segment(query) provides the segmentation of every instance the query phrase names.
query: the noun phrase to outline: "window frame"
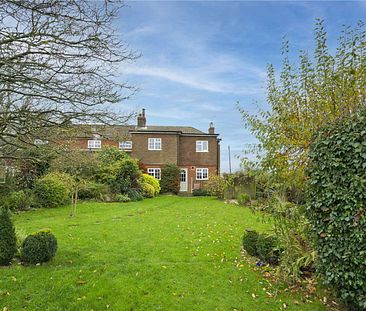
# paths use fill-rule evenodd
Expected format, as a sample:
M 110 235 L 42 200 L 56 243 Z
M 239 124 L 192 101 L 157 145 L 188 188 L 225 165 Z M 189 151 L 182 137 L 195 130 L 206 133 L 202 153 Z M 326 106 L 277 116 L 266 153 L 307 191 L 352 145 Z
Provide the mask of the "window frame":
M 158 180 L 161 180 L 161 168 L 147 168 L 147 174 L 153 177 Z M 155 173 L 158 172 L 158 175 Z M 159 177 L 156 177 L 157 176 Z
M 156 138 L 152 137 L 154 138 L 148 138 L 148 150 L 150 150 L 157 151 L 162 150 L 162 139 L 160 138 Z M 157 141 L 159 141 L 159 142 L 157 145 Z M 159 148 L 156 147 L 159 146 Z
M 93 140 L 88 140 L 88 149 L 101 149 L 102 147 L 102 141 L 99 139 L 91 139 Z M 99 146 L 96 146 L 96 142 L 99 142 Z
M 133 145 L 132 141 L 130 140 L 126 141 L 119 141 L 119 149 L 122 150 L 131 150 Z M 129 143 L 129 146 L 123 146 L 123 144 L 126 144 Z
M 39 146 L 48 144 L 49 143 L 48 140 L 38 139 L 38 138 L 34 140 L 34 145 L 39 145 Z
M 196 180 L 208 180 L 209 178 L 209 172 L 208 168 L 196 168 Z M 199 174 L 201 175 L 199 178 Z M 206 173 L 206 174 L 204 173 L 205 171 Z M 203 176 L 206 175 L 206 177 Z
M 208 141 L 209 140 L 197 140 L 196 143 L 196 152 L 209 152 Z M 204 150 L 204 146 L 206 145 L 206 147 Z M 198 149 L 201 148 L 201 150 Z

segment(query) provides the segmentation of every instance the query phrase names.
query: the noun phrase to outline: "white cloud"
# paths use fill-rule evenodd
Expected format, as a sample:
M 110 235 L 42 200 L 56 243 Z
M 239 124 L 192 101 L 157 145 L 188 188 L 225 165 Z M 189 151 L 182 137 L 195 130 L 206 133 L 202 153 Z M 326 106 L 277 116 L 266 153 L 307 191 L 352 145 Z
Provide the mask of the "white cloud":
M 130 66 L 122 70 L 122 74 L 131 75 L 144 76 L 158 78 L 181 84 L 195 89 L 219 93 L 227 93 L 241 95 L 252 95 L 257 94 L 263 91 L 260 86 L 260 84 L 245 84 L 243 80 L 236 81 L 233 83 L 221 81 L 216 78 L 214 74 L 208 74 L 208 76 L 212 75 L 214 77 L 206 77 L 204 71 L 200 72 L 201 67 L 197 70 L 181 69 L 160 66 L 140 66 L 136 65 L 134 66 Z

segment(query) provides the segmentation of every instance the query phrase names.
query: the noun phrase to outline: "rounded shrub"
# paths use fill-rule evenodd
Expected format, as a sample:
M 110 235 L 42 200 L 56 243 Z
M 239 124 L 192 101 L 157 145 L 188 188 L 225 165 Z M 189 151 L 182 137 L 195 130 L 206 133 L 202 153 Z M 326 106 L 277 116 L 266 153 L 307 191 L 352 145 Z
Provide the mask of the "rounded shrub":
M 51 260 L 55 256 L 57 249 L 57 240 L 55 236 L 48 230 L 41 230 L 26 237 L 26 238 L 23 242 L 21 252 L 21 257 L 23 261 L 29 263 L 33 264 L 47 262 Z
M 152 176 L 147 174 L 142 174 L 142 178 L 141 183 L 144 184 L 142 183 L 150 184 L 154 189 L 154 196 L 158 195 L 160 192 L 161 188 L 158 180 Z
M 141 192 L 144 198 L 153 198 L 155 195 L 155 191 L 154 187 L 150 184 L 146 183 L 142 183 L 141 186 Z
M 366 310 L 366 203 L 366 110 L 338 121 L 338 123 L 325 128 L 319 132 L 312 145 L 309 155 L 310 163 L 308 169 L 308 203 L 306 213 L 311 225 L 313 239 L 317 253 L 317 269 L 326 285 L 330 286 L 350 310 Z
M 17 251 L 17 247 L 15 230 L 11 219 L 9 210 L 6 208 L 0 208 L 0 265 L 8 265 L 11 261 Z
M 34 185 L 34 192 L 37 198 L 38 203 L 43 207 L 56 207 L 60 205 L 65 204 L 68 200 L 70 196 L 70 187 L 71 181 L 68 182 L 66 177 L 70 177 L 66 174 L 62 174 L 50 173 L 37 180 Z

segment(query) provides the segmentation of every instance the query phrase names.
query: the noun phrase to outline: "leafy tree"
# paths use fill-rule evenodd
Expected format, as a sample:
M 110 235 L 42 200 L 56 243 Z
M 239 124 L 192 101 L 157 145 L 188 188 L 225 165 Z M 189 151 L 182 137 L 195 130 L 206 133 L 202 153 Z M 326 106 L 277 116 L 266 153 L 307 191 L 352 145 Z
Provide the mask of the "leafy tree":
M 71 151 L 73 152 L 59 154 L 59 156 L 52 161 L 51 170 L 61 172 L 68 174 L 71 178 L 69 184 L 71 192 L 71 198 L 72 204 L 70 214 L 70 216 L 75 216 L 77 206 L 79 190 L 90 180 L 94 179 L 98 169 L 99 160 L 92 154 L 81 151 Z
M 267 92 L 267 100 L 270 110 L 260 110 L 258 114 L 252 115 L 246 110 L 239 107 L 246 127 L 250 129 L 259 141 L 259 145 L 254 151 L 251 147 L 250 152 L 256 152 L 263 168 L 272 174 L 275 180 L 284 186 L 285 182 L 293 184 L 301 188 L 304 183 L 304 169 L 308 162 L 308 151 L 314 134 L 325 124 L 333 123 L 344 116 L 349 114 L 365 104 L 366 96 L 366 31 L 363 23 L 359 22 L 356 28 L 344 27 L 336 51 L 333 55 L 329 50 L 327 42 L 327 34 L 322 20 L 317 20 L 315 27 L 315 49 L 312 55 L 305 51 L 300 51 L 298 63 L 294 64 L 290 61 L 289 44 L 285 40 L 282 51 L 283 57 L 282 71 L 277 74 L 272 64 L 268 66 Z
M 160 188 L 161 186 L 161 193 L 173 193 L 178 194 L 178 193 L 180 189 L 180 171 L 179 167 L 175 164 L 167 164 L 162 168 L 161 173 Z
M 105 105 L 117 103 L 128 98 L 136 90 L 125 83 L 118 82 L 114 75 L 119 67 L 126 62 L 134 61 L 138 55 L 131 51 L 125 43 L 120 41 L 114 28 L 113 23 L 121 6 L 121 2 L 112 0 L 98 1 L 80 0 L 76 1 L 62 0 L 4 0 L 0 6 L 0 133 L 1 157 L 10 158 L 16 157 L 15 152 L 20 148 L 26 148 L 34 144 L 34 140 L 38 139 L 57 142 L 64 133 L 60 128 L 67 128 L 71 123 L 90 122 L 110 122 L 119 121 L 119 124 L 125 123 L 129 116 L 118 117 L 106 111 Z

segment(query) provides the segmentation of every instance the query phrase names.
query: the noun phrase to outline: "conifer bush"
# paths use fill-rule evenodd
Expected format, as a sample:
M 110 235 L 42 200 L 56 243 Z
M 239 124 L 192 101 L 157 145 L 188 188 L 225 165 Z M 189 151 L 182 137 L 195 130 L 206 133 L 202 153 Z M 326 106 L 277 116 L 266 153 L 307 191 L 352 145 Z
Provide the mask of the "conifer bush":
M 332 287 L 337 295 L 347 306 L 351 310 L 366 310 L 366 208 L 365 204 L 366 200 L 366 110 L 346 118 L 335 124 L 324 129 L 319 133 L 311 147 L 309 168 L 307 216 L 311 224 L 312 233 L 317 253 L 317 269 L 326 284 Z
M 24 262 L 34 264 L 46 262 L 50 261 L 55 255 L 57 250 L 57 240 L 55 236 L 48 230 L 42 230 L 28 236 L 23 242 L 21 252 L 21 257 Z
M 15 230 L 11 219 L 9 210 L 6 208 L 0 207 L 0 265 L 8 265 L 11 261 L 17 251 L 17 247 Z
M 164 193 L 171 193 L 178 194 L 178 193 L 180 189 L 180 170 L 178 166 L 174 164 L 167 164 L 162 168 L 161 173 L 161 178 L 160 182 L 161 192 Z

